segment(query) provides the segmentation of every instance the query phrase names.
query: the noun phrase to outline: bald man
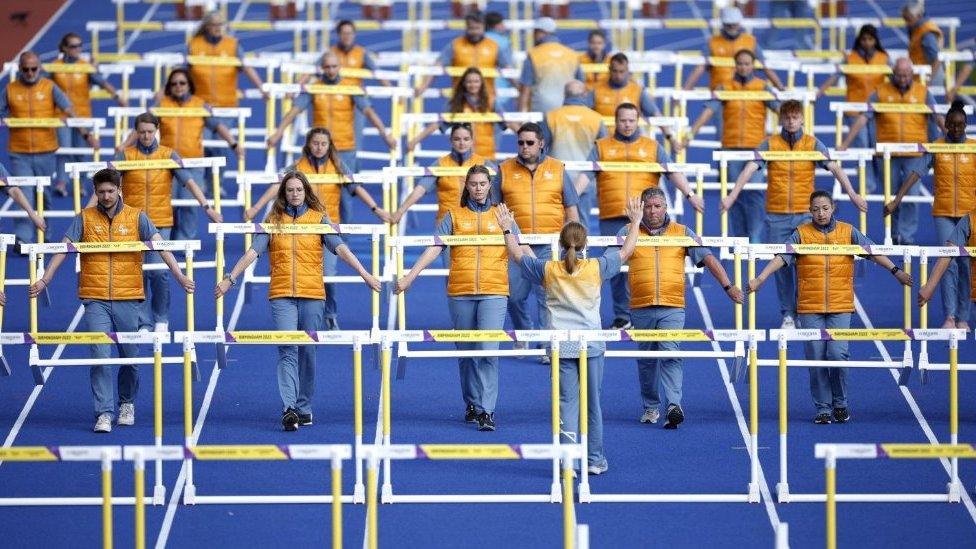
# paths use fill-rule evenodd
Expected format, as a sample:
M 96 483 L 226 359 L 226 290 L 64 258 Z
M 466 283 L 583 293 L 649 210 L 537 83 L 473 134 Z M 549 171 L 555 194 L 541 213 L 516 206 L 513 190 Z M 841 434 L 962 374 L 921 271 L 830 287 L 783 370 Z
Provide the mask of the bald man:
M 873 148 L 878 143 L 924 143 L 936 138 L 939 130 L 944 130 L 944 118 L 934 113 L 935 101 L 927 86 L 913 77 L 913 64 L 908 58 L 898 58 L 896 62 L 890 79 L 881 83 L 867 101 L 870 103 L 909 104 L 926 104 L 932 109 L 932 113 L 876 113 L 870 110 L 860 115 L 851 127 L 839 150 L 846 150 L 863 127 L 870 122 L 875 124 L 876 141 L 868 145 Z M 904 203 L 892 215 L 892 237 L 895 244 L 913 245 L 918 222 L 917 206 L 913 203 Z M 893 153 L 891 160 L 891 189 L 898 189 L 911 172 L 915 159 L 921 153 Z M 917 183 L 909 190 L 909 194 L 921 194 Z

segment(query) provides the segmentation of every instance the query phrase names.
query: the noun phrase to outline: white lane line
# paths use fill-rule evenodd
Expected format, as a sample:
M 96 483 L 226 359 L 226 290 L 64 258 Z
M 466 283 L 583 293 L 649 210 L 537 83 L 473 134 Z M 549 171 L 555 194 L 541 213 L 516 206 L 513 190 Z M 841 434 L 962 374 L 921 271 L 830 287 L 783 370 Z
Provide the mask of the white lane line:
M 696 4 L 696 0 L 686 0 L 692 12 L 693 18 L 698 19 L 703 19 L 703 15 L 701 11 Z M 700 29 L 704 39 L 705 43 L 707 44 L 711 37 L 711 35 L 707 29 Z M 707 17 L 706 20 L 710 19 L 710 17 Z
M 21 429 L 41 392 L 47 384 L 42 385 L 35 385 L 19 415 L 3 444 L 4 449 L 12 446 Z M 66 332 L 73 332 L 82 318 L 84 307 L 80 305 L 67 329 Z M 61 344 L 56 348 L 54 353 L 51 358 L 55 360 L 59 359 L 65 348 L 65 344 Z M 52 373 L 54 368 L 49 366 L 42 370 L 42 378 L 46 382 Z M 4 462 L 0 459 L 0 466 Z
M 175 516 L 183 490 L 186 478 L 186 463 L 183 462 L 174 487 L 155 547 L 161 549 L 166 546 L 168 538 Z M 194 442 L 198 440 L 209 409 L 221 369 L 217 367 L 215 360 L 204 397 L 201 403 L 201 407 L 191 437 Z M 228 324 L 227 331 L 233 331 L 239 319 L 244 303 L 246 288 L 242 287 L 238 292 L 233 311 Z
M 750 445 L 751 436 L 745 420 L 744 415 L 728 370 L 725 359 L 716 359 L 731 405 L 735 413 L 736 419 L 741 435 L 746 446 Z M 759 467 L 759 475 L 758 479 L 761 496 L 775 536 L 780 527 L 780 521 L 760 460 Z M 694 286 L 693 292 L 707 330 L 713 330 L 713 324 L 701 287 Z M 713 350 L 718 351 L 722 350 L 718 342 L 711 342 Z M 694 275 L 689 275 L 688 279 L 690 283 Z M 759 460 L 758 449 L 756 459 Z
M 891 30 L 899 39 L 907 45 L 909 42 L 909 38 L 907 34 L 899 28 L 888 27 L 887 30 Z M 875 0 L 867 0 L 868 3 L 875 12 L 879 18 L 883 18 L 887 17 L 887 16 L 882 9 Z
M 127 52 L 132 43 L 134 43 L 142 33 L 141 29 L 136 29 L 124 42 L 119 50 L 121 52 Z M 151 19 L 160 6 L 161 4 L 155 1 L 150 7 L 142 18 L 140 23 L 145 23 Z
M 914 415 L 926 437 L 932 445 L 940 443 L 920 409 L 916 401 L 907 386 L 897 385 L 900 391 Z M 976 523 L 976 508 L 965 487 L 965 483 L 960 480 L 963 487 L 961 491 L 961 498 L 972 520 Z M 869 329 L 874 327 L 858 299 L 855 295 L 855 309 L 865 327 Z M 882 357 L 882 360 L 891 361 L 891 357 L 887 349 L 881 341 L 874 341 Z M 951 474 L 949 459 L 941 458 L 940 461 L 947 474 Z M 897 384 L 900 374 L 899 370 L 890 368 L 889 372 Z

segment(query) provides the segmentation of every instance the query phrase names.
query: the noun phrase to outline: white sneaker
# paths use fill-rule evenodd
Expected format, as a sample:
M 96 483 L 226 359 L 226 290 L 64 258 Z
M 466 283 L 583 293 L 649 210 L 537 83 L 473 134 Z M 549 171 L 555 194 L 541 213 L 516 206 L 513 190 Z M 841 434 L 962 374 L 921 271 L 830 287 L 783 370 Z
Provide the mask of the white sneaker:
M 93 430 L 97 433 L 110 433 L 112 429 L 112 415 L 109 413 L 103 413 L 98 416 Z
M 155 327 L 154 331 L 157 333 L 165 333 L 169 332 L 168 322 L 157 322 L 156 324 L 155 322 Z
M 787 315 L 783 317 L 782 323 L 780 329 L 785 330 L 792 330 L 796 328 L 796 326 L 793 316 Z
M 652 423 L 650 424 L 657 423 L 660 417 L 660 411 L 656 408 L 652 409 L 645 409 L 640 419 L 640 423 Z
M 600 475 L 608 471 L 608 464 L 605 460 L 602 464 L 592 464 L 588 465 L 588 473 L 595 476 Z
M 117 423 L 120 425 L 125 425 L 129 426 L 134 425 L 134 407 L 133 403 L 121 403 L 119 409 L 119 414 Z

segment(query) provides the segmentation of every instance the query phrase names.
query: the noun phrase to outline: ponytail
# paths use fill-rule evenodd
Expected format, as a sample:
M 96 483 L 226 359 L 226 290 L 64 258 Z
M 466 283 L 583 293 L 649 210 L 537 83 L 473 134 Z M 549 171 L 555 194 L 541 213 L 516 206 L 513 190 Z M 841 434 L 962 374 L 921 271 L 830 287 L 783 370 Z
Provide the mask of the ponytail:
M 576 270 L 577 259 L 575 246 L 571 245 L 567 248 L 563 261 L 564 266 L 567 272 L 571 274 Z
M 585 227 L 579 222 L 571 221 L 564 226 L 560 233 L 559 240 L 561 248 L 566 250 L 565 256 L 563 260 L 564 267 L 568 274 L 573 274 L 576 270 L 578 266 L 577 253 L 585 249 L 587 238 L 587 232 Z

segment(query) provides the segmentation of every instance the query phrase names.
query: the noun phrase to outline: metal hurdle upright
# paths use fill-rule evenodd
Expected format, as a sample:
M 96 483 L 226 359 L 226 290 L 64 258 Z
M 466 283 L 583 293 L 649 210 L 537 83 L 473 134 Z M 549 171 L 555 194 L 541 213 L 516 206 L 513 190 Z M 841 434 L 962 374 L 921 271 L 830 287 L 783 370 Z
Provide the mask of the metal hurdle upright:
M 976 257 L 976 247 L 950 246 L 941 246 L 937 247 L 917 247 L 920 266 L 920 284 L 925 285 L 928 280 L 928 257 L 935 257 Z M 922 382 L 926 384 L 929 371 L 950 371 L 950 383 L 956 383 L 955 376 L 952 371 L 951 364 L 945 363 L 933 363 L 929 362 L 927 341 L 923 339 L 917 364 Z M 928 303 L 920 307 L 920 327 L 924 329 L 928 328 Z M 956 367 L 957 371 L 976 371 L 976 363 L 959 363 Z

